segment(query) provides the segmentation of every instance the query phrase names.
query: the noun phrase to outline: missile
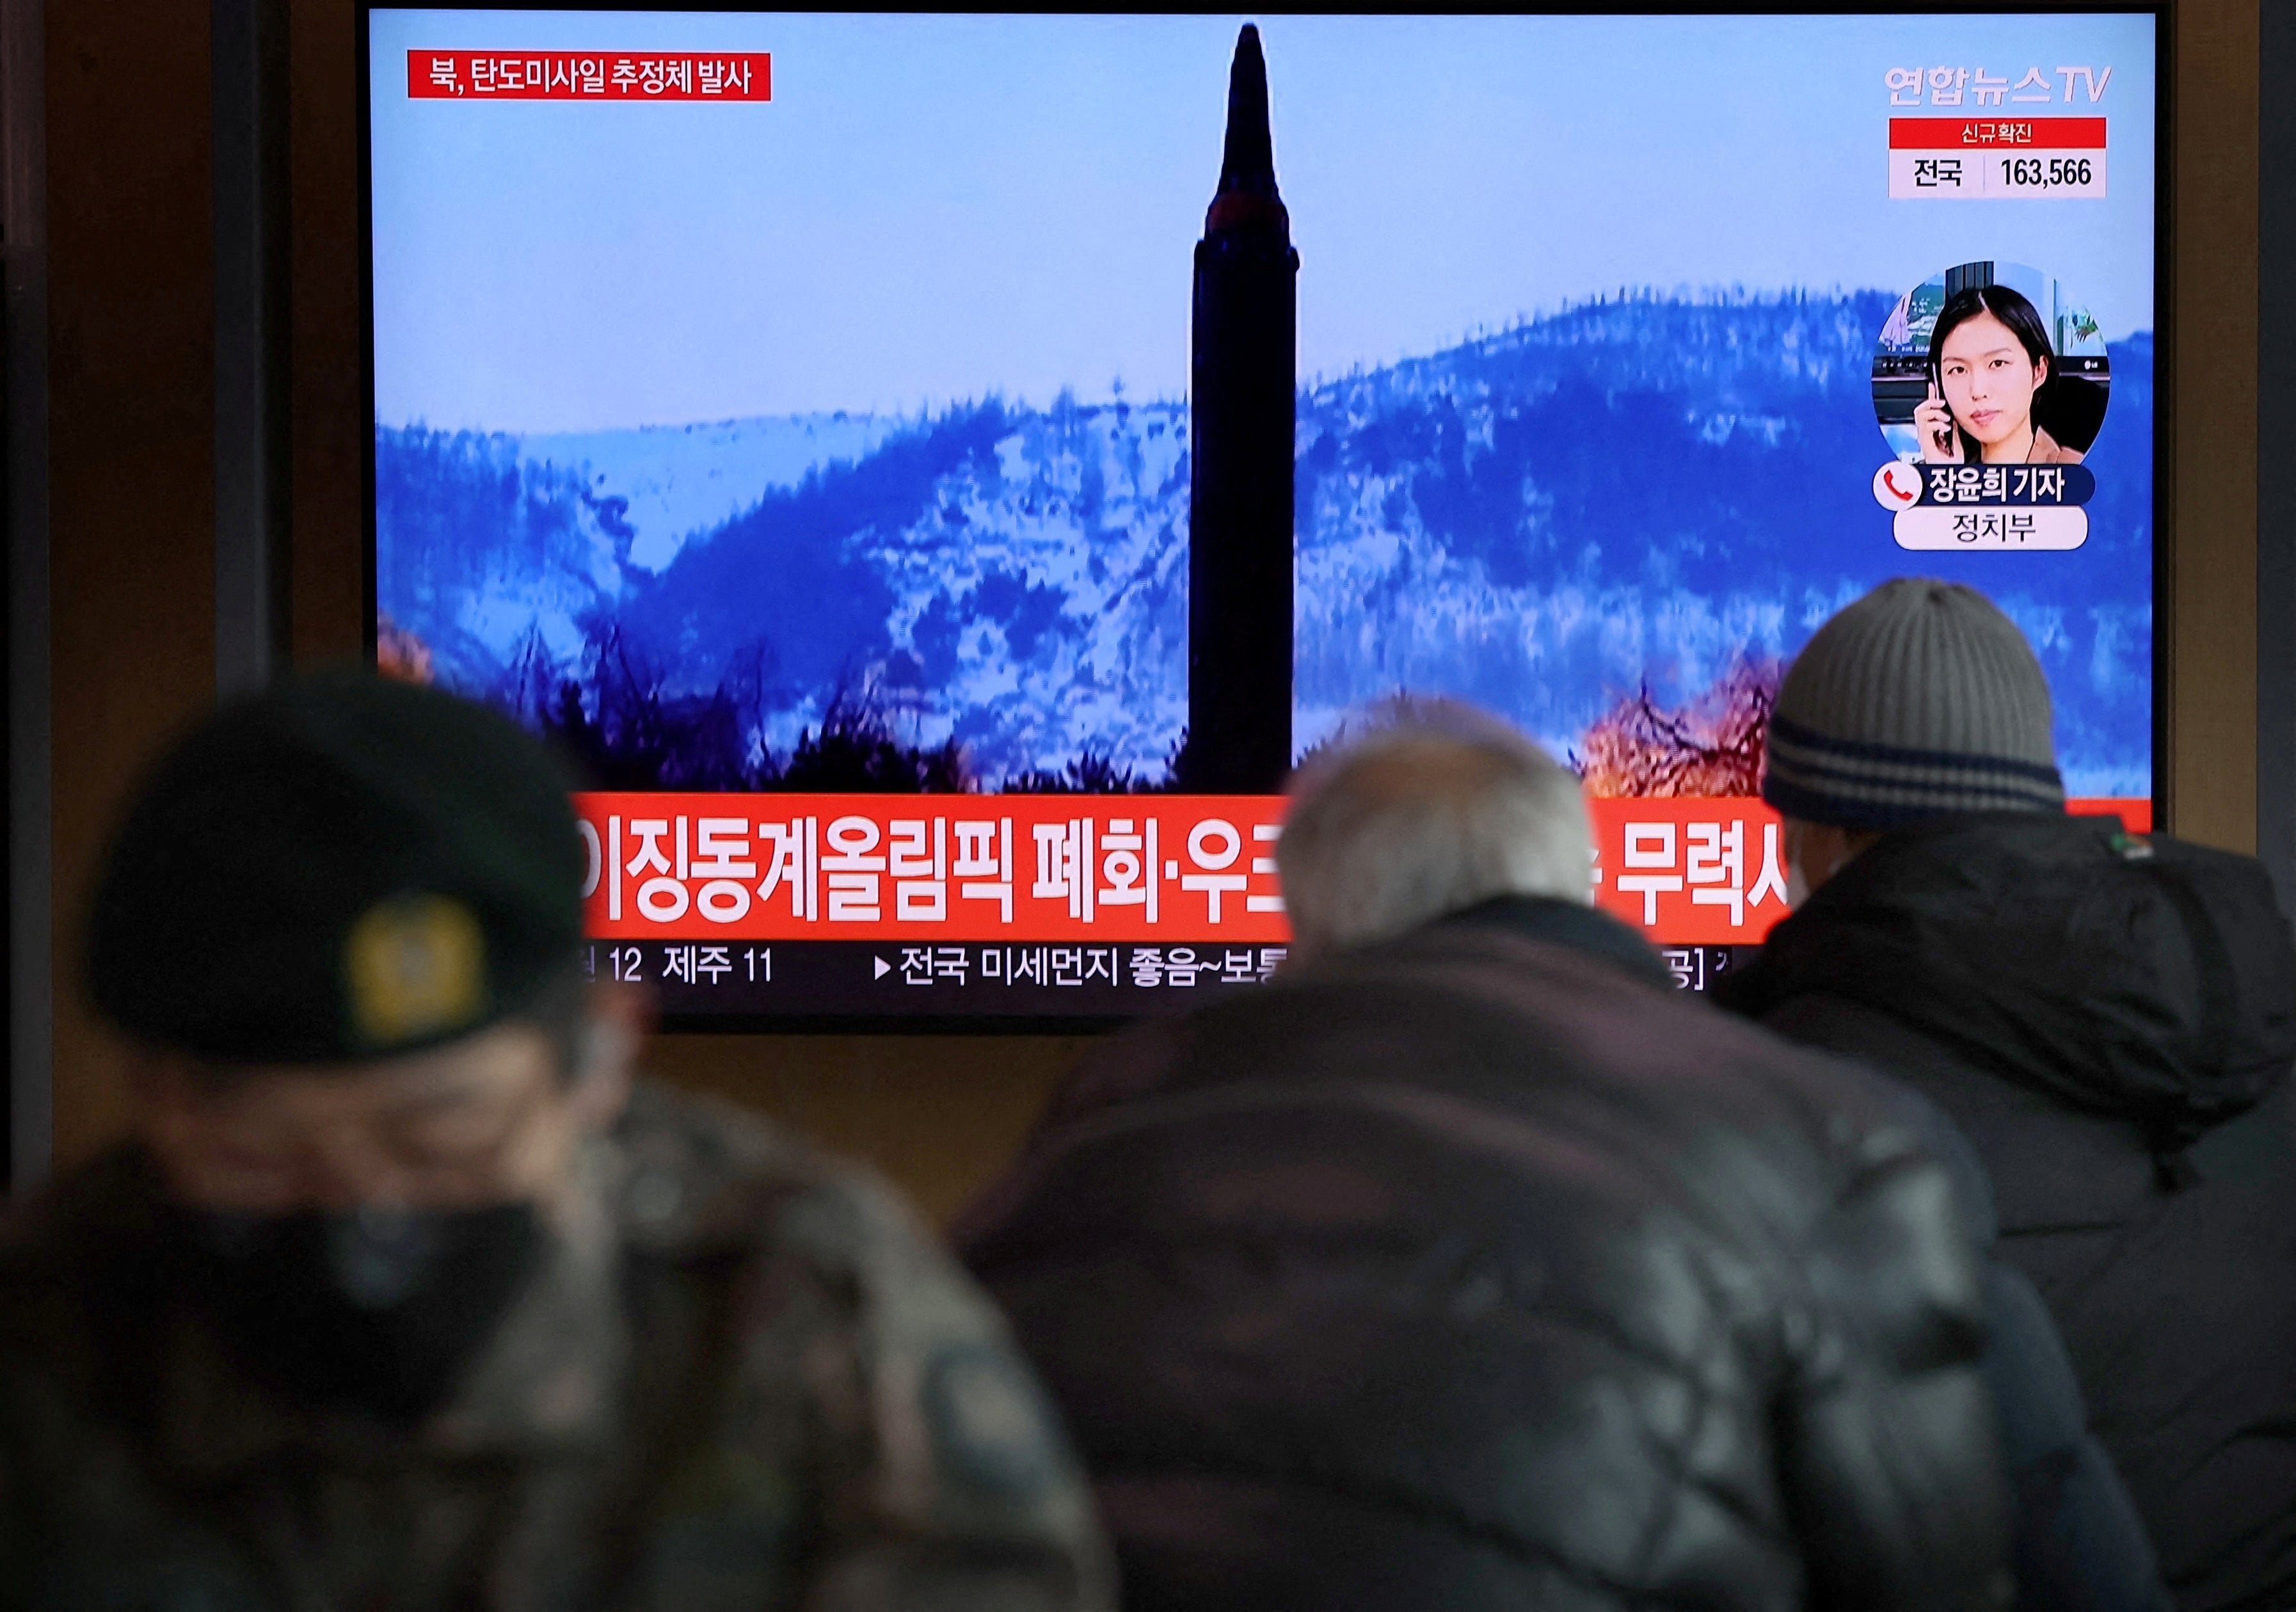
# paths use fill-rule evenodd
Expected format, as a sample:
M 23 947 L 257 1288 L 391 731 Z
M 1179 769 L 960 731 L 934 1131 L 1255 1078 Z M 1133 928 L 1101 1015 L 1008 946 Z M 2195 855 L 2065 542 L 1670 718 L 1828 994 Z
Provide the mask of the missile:
M 1278 790 L 1292 761 L 1297 255 L 1275 176 L 1265 64 L 1257 29 L 1242 29 L 1232 64 L 1222 171 L 1194 256 L 1192 341 L 1189 601 L 1189 732 L 1179 782 L 1204 792 L 1259 793 Z

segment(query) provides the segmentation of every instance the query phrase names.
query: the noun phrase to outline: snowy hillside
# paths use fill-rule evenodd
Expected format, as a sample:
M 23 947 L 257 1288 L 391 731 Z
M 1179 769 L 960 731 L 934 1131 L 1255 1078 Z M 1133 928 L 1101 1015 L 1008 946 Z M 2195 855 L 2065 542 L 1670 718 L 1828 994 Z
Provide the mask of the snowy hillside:
M 2149 787 L 2151 338 L 2115 345 L 2112 413 L 2090 459 L 2101 479 L 2089 544 L 2069 555 L 1908 555 L 1896 548 L 1867 486 L 1886 453 L 1867 397 L 1873 340 L 1893 300 L 1882 292 L 1719 299 L 1634 298 L 1587 305 L 1426 357 L 1318 383 L 1300 395 L 1298 441 L 1297 741 L 1312 743 L 1346 708 L 1399 688 L 1466 695 L 1567 747 L 1611 701 L 1646 683 L 1662 700 L 1694 696 L 1744 653 L 1791 654 L 1827 611 L 1882 577 L 1916 569 L 1974 582 L 1999 597 L 2039 645 L 2056 688 L 2063 757 L 2077 790 L 2144 793 Z M 378 438 L 379 604 L 427 643 L 447 682 L 518 704 L 570 683 L 582 700 L 608 656 L 668 699 L 738 690 L 753 752 L 785 752 L 840 695 L 867 694 L 912 745 L 959 741 L 983 781 L 1095 756 L 1148 774 L 1163 766 L 1185 720 L 1186 413 L 1183 405 L 1062 399 L 1042 409 L 990 400 L 922 421 L 824 416 L 526 439 L 386 430 Z

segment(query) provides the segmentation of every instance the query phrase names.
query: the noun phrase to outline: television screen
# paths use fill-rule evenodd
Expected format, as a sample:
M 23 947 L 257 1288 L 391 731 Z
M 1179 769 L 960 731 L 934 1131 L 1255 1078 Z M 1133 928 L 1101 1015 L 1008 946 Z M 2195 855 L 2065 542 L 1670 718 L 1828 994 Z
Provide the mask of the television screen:
M 1928 573 L 1982 587 L 2022 626 L 2052 678 L 2061 764 L 2077 806 L 2149 824 L 2152 790 L 2156 21 L 2153 12 L 1648 16 L 840 15 L 373 7 L 367 17 L 376 653 L 384 668 L 489 700 L 562 745 L 584 771 L 593 969 L 653 985 L 679 1021 L 1047 1024 L 1164 1011 L 1267 979 L 1287 940 L 1275 866 L 1284 770 L 1385 700 L 1456 697 L 1505 716 L 1578 769 L 1596 811 L 1598 896 L 1697 987 L 1786 911 L 1779 823 L 1756 797 L 1765 723 L 1784 667 L 1826 615 L 1890 576 Z

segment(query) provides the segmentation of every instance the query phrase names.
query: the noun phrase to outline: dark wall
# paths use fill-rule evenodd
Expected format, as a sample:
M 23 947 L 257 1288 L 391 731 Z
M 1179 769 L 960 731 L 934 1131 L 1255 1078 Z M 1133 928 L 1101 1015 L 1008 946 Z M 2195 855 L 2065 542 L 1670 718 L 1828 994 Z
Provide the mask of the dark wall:
M 2269 289 L 2274 301 L 2259 308 L 2257 646 L 2258 851 L 2272 871 L 2284 910 L 2296 914 L 2296 394 L 2287 380 L 2296 371 L 2296 326 L 2281 299 L 2296 282 L 2296 97 L 2283 87 L 2260 102 L 2259 141 L 2259 286 Z M 2262 83 L 2285 86 L 2296 67 L 2296 5 L 2266 4 L 2261 19 L 2259 56 Z
M 2161 402 L 2169 459 L 2162 477 L 2165 601 L 2155 629 L 2165 647 L 2167 683 L 2165 776 L 2169 826 L 2177 833 L 2218 846 L 2253 851 L 2257 831 L 2256 601 L 2258 338 L 2257 191 L 2259 7 L 2257 0 L 2179 0 L 2169 55 L 2170 117 L 2176 145 L 2164 170 L 2170 182 L 2166 302 L 2172 313 L 2171 344 Z
M 203 708 L 213 686 L 212 407 L 213 373 L 207 7 L 182 0 L 50 0 L 45 11 L 49 350 L 49 569 L 51 586 L 55 1144 L 59 1158 L 80 1156 L 117 1131 L 126 1101 L 76 989 L 79 904 L 116 806 L 135 768 L 166 734 Z

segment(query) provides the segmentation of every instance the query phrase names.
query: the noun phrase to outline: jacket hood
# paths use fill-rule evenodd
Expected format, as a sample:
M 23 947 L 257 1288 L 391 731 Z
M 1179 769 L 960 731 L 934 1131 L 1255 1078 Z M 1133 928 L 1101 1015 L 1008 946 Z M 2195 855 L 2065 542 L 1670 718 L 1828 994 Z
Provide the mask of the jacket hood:
M 1759 960 L 1718 983 L 1722 1005 L 1760 1018 L 1804 995 L 1832 994 L 1890 1015 L 1988 1071 L 2087 1109 L 2137 1121 L 2156 1148 L 2175 1148 L 2255 1105 L 2286 1075 L 2296 1051 L 2296 949 L 2260 863 L 2162 837 L 2131 835 L 2108 819 L 2019 814 L 1953 819 L 1892 832 L 1854 860 L 1772 932 Z

